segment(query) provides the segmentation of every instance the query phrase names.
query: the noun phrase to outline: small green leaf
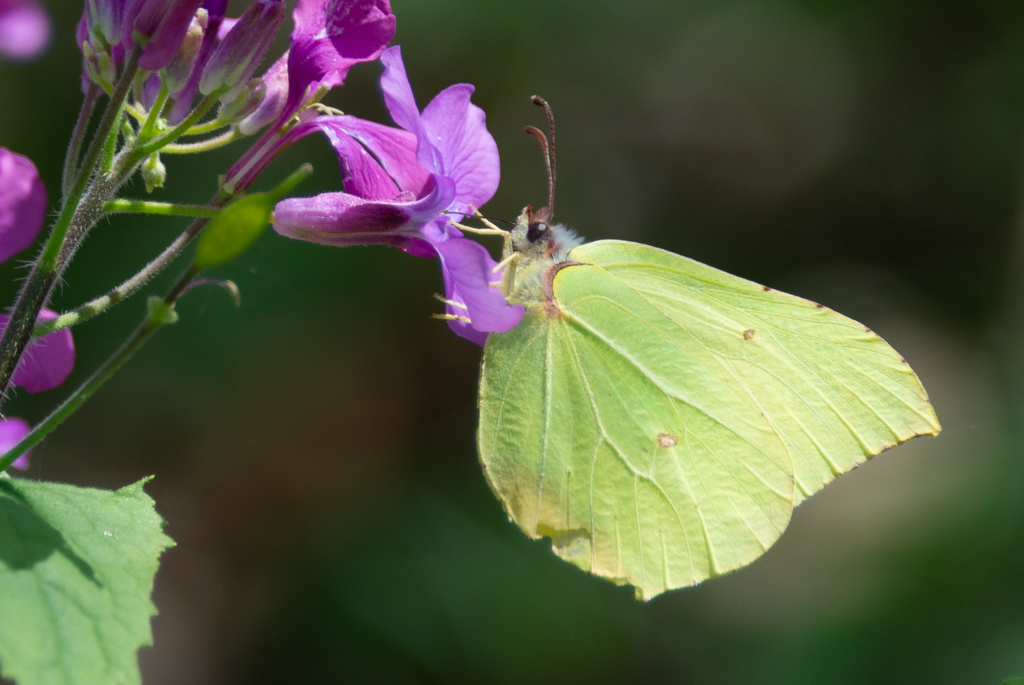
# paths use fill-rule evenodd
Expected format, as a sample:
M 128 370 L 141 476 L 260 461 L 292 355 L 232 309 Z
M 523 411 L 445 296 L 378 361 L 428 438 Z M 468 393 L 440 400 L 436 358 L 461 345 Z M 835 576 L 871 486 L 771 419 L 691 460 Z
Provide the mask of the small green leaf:
M 312 173 L 313 167 L 304 163 L 274 189 L 268 192 L 248 196 L 234 202 L 219 213 L 206 227 L 200 239 L 194 267 L 198 270 L 228 262 L 242 253 L 254 242 L 270 223 L 275 205 Z
M 155 511 L 153 500 L 142 491 L 144 480 L 115 492 L 17 479 L 0 479 L 0 665 L 4 677 L 16 680 L 19 685 L 117 685 L 140 683 L 136 653 L 139 647 L 152 643 L 150 619 L 156 612 L 150 597 L 160 554 L 174 543 L 163 532 L 163 521 Z
M 253 195 L 240 199 L 227 207 L 211 221 L 204 231 L 199 241 L 195 264 L 197 269 L 223 264 L 235 258 L 248 248 L 269 225 L 272 212 L 277 200 L 276 196 L 268 193 Z
M 1016 677 L 1012 678 L 1009 678 L 1003 681 L 1003 685 L 1024 685 L 1024 677 Z

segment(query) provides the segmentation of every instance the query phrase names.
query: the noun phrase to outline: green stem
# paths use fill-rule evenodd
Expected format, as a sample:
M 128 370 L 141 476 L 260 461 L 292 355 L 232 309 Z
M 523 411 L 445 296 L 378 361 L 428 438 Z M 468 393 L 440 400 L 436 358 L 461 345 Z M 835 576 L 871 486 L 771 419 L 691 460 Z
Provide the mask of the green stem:
M 202 230 L 210 220 L 207 218 L 197 218 L 165 250 L 131 278 L 101 296 L 86 303 L 47 322 L 37 324 L 32 333 L 33 338 L 84 322 L 118 304 L 134 294 L 172 262 Z M 211 200 L 210 206 L 216 208 L 223 207 L 232 197 L 222 191 Z
M 182 135 L 189 136 L 200 135 L 212 132 L 231 124 L 227 121 L 221 121 L 219 118 L 214 120 L 203 124 L 198 124 L 194 126 Z
M 119 118 L 122 106 L 137 72 L 141 46 L 137 45 L 127 57 L 126 64 L 84 158 L 79 174 L 64 202 L 56 222 L 34 266 L 19 295 L 7 327 L 0 338 L 0 397 L 4 396 L 14 371 L 30 339 L 38 314 L 48 299 L 56 282 L 74 251 L 65 249 L 65 242 L 71 229 L 84 235 L 99 218 L 102 208 L 103 194 L 113 192 L 117 179 L 102 179 L 90 190 L 88 203 L 82 200 L 103 149 L 108 134 Z M 74 246 L 81 240 L 72 240 Z
M 30 433 L 0 458 L 0 471 L 6 470 L 16 459 L 40 442 L 54 429 L 76 410 L 118 370 L 163 324 L 159 322 L 147 319 L 110 359 L 99 368 L 96 372 L 41 423 L 32 429 Z
M 166 85 L 161 80 L 161 86 L 156 99 L 138 135 L 138 139 L 142 141 L 147 141 L 152 137 L 158 120 L 169 95 Z
M 198 205 L 186 205 L 169 203 L 138 200 L 117 199 L 104 202 L 103 212 L 107 213 L 137 213 L 158 215 L 212 218 L 220 212 L 220 208 Z
M 99 167 L 101 175 L 108 175 L 112 169 L 114 157 L 117 149 L 117 143 L 120 131 L 120 124 L 123 114 L 118 117 L 117 122 L 110 130 L 104 145 Z
M 130 159 L 129 166 L 132 166 L 151 154 L 158 151 L 178 138 L 201 119 L 217 102 L 224 89 L 223 88 L 207 96 L 202 100 L 197 108 L 183 121 L 168 133 L 136 148 Z
M 62 179 L 62 197 L 66 197 L 74 183 L 78 168 L 78 163 L 82 147 L 95 106 L 103 90 L 97 84 L 92 83 L 87 91 L 75 125 L 65 158 Z
M 175 143 L 169 144 L 160 151 L 165 154 L 187 154 L 207 152 L 227 145 L 245 136 L 234 128 L 222 134 L 202 141 L 180 144 Z
M 133 103 L 126 103 L 124 110 L 140 124 L 144 124 L 148 116 Z
M 176 320 L 176 316 L 173 312 L 174 304 L 199 271 L 192 266 L 179 280 L 163 300 L 155 298 L 161 307 L 150 306 L 149 313 L 146 319 L 125 343 L 70 396 L 41 423 L 32 429 L 30 433 L 0 458 L 0 471 L 4 471 L 19 457 L 41 441 L 75 411 L 105 383 L 161 327 Z

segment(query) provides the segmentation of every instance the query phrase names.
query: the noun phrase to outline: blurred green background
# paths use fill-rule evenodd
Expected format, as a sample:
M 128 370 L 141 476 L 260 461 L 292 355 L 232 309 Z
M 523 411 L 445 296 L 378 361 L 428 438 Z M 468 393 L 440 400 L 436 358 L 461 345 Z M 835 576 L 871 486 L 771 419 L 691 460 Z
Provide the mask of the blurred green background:
M 557 217 L 590 238 L 616 237 L 646 242 L 826 304 L 866 323 L 902 352 L 928 387 L 945 431 L 884 453 L 800 506 L 782 540 L 750 568 L 640 604 L 631 591 L 587 576 L 555 558 L 544 541 L 530 542 L 509 522 L 481 476 L 474 449 L 476 383 L 480 350 L 429 318 L 441 285 L 438 264 L 383 247 L 336 249 L 291 241 L 270 232 L 239 260 L 218 270 L 242 289 L 240 310 L 218 289 L 195 290 L 180 305 L 181 321 L 163 332 L 34 455 L 30 477 L 112 488 L 155 474 L 149 489 L 179 546 L 167 553 L 156 583 L 155 646 L 140 653 L 146 684 L 355 682 L 993 683 L 1024 672 L 1024 5 L 1008 0 L 431 0 L 393 0 L 402 52 L 421 105 L 451 82 L 472 82 L 502 154 L 503 182 L 487 214 L 512 219 L 526 202 L 545 203 L 542 157 L 521 126 L 543 120 L 527 98 L 537 92 L 552 102 L 559 122 Z M 0 64 L 0 143 L 35 159 L 51 193 L 58 185 L 64 146 L 81 101 L 73 30 L 82 6 L 71 0 L 48 0 L 58 29 L 50 54 L 30 65 Z M 129 276 L 183 228 L 182 219 L 119 219 L 99 225 L 68 273 L 55 305 L 75 306 Z M 144 314 L 143 297 L 76 329 L 77 383 L 109 353 Z M 155 199 L 203 202 L 245 142 L 209 156 L 168 159 L 169 184 Z M 267 187 L 307 159 L 317 167 L 301 194 L 339 188 L 337 164 L 325 139 L 311 136 L 278 161 L 262 180 Z M 387 122 L 376 86 L 379 64 L 358 66 L 327 102 L 350 113 Z M 37 421 L 68 389 L 15 397 L 7 411 Z M 0 269 L 1 303 L 10 303 L 30 251 Z

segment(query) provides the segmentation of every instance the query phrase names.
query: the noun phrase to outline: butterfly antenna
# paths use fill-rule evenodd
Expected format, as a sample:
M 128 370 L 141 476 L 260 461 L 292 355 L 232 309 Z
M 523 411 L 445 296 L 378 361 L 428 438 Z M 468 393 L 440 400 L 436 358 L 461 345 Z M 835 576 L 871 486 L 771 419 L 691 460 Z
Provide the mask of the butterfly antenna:
M 549 194 L 548 205 L 537 213 L 539 220 L 550 221 L 553 217 L 556 182 L 555 143 L 555 130 L 553 112 L 548 102 L 539 96 L 533 95 L 530 100 L 536 105 L 544 109 L 548 122 L 549 137 L 535 127 L 531 126 L 525 127 L 525 131 L 539 140 L 543 150 L 548 178 L 548 184 Z

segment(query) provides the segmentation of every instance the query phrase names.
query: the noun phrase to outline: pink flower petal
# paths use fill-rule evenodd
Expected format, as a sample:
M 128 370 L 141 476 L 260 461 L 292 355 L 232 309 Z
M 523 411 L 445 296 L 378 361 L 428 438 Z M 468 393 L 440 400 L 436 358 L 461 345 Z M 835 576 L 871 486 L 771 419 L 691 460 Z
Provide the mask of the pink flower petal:
M 31 394 L 42 392 L 59 386 L 70 374 L 74 367 L 75 351 L 70 329 L 61 329 L 30 342 L 12 377 L 12 383 L 22 387 Z M 45 322 L 55 318 L 59 315 L 51 310 L 45 309 L 40 312 L 37 322 Z M 10 317 L 5 314 L 0 314 L 0 333 L 5 329 Z
M 34 164 L 28 158 L 10 151 L 5 148 L 0 148 L 0 262 L 4 261 L 31 245 L 37 237 L 45 219 L 47 201 L 45 189 Z
M 29 424 L 21 418 L 11 417 L 13 418 L 0 419 L 0 455 L 5 454 L 26 436 L 31 430 Z M 11 464 L 12 467 L 21 470 L 27 470 L 29 466 L 29 458 L 31 449 L 23 454 Z

